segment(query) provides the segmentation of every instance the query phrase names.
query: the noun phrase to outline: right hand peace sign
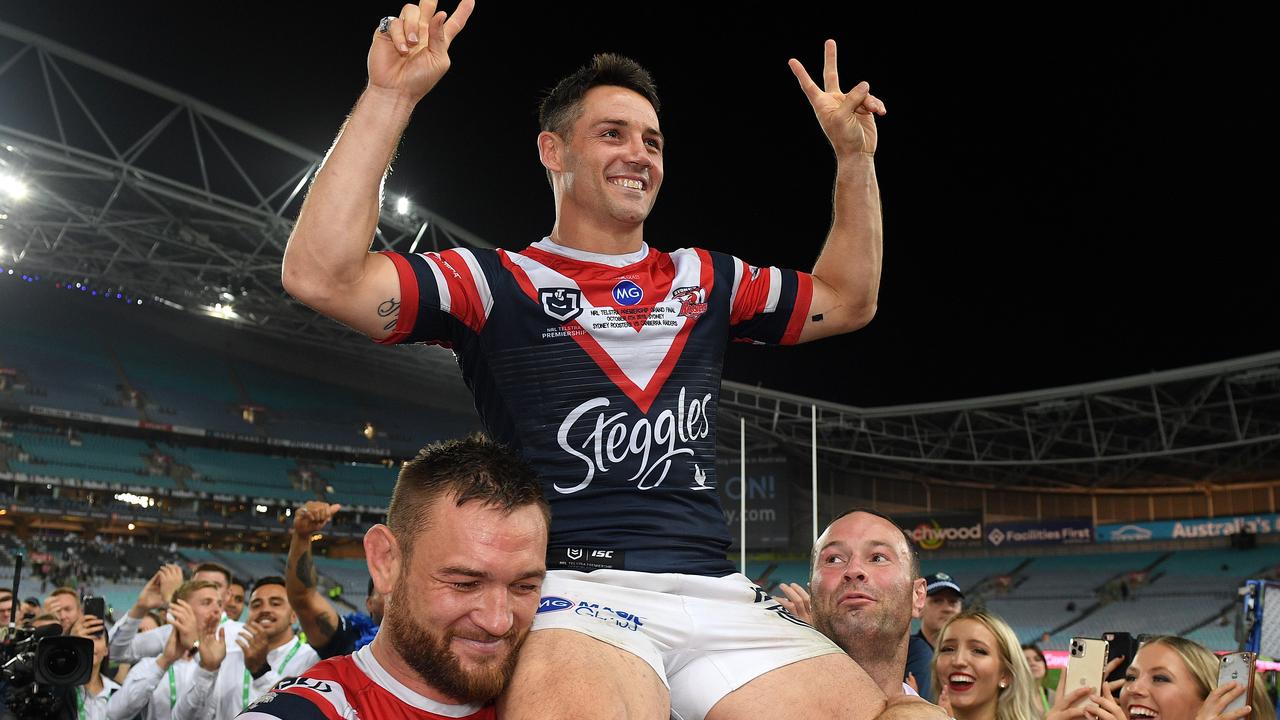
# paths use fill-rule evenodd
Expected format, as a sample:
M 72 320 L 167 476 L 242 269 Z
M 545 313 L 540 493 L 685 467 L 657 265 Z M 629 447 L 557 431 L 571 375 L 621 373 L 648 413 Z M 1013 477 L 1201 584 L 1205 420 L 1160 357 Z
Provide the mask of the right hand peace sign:
M 369 86 L 397 92 L 415 103 L 428 93 L 450 68 L 448 50 L 452 41 L 465 25 L 474 7 L 474 0 L 462 0 L 452 16 L 437 10 L 437 0 L 423 0 L 418 5 L 405 4 L 398 18 L 390 22 L 386 32 L 375 31 L 368 58 Z

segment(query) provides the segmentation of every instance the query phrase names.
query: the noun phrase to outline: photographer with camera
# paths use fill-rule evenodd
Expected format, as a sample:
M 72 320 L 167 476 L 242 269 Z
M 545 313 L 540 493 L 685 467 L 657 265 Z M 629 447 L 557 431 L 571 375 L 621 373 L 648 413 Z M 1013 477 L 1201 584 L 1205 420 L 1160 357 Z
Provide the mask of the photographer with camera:
M 203 580 L 192 580 L 182 584 L 173 594 L 169 609 L 170 624 L 146 634 L 153 637 L 167 628 L 162 651 L 156 656 L 142 658 L 129 674 L 122 690 L 109 698 L 107 715 L 110 720 L 128 720 L 141 712 L 144 720 L 170 720 L 175 717 L 197 717 L 202 709 L 193 705 L 202 699 L 191 691 L 198 672 L 216 673 L 226 653 L 225 629 L 218 626 L 222 614 L 218 587 L 215 583 Z M 200 652 L 194 652 L 198 643 Z

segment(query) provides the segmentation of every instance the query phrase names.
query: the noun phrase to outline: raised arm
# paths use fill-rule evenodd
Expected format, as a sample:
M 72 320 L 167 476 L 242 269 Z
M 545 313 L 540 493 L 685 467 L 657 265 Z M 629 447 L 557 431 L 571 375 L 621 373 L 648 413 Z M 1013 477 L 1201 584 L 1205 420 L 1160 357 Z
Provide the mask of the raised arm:
M 341 506 L 315 501 L 306 503 L 294 513 L 294 524 L 285 576 L 287 597 L 311 646 L 319 650 L 328 645 L 338 628 L 340 617 L 328 600 L 321 595 L 317 588 L 317 580 L 311 549 L 311 536 L 326 525 Z
M 463 0 L 452 16 L 436 9 L 436 0 L 424 0 L 418 5 L 405 5 L 399 18 L 375 32 L 368 56 L 369 81 L 315 177 L 285 251 L 281 280 L 287 292 L 308 306 L 378 340 L 385 338 L 393 330 L 401 302 L 398 278 L 390 260 L 368 251 L 378 223 L 383 179 L 414 108 L 449 69 L 448 47 L 462 29 L 474 6 L 474 0 Z
M 875 314 L 882 266 L 883 246 L 880 199 L 874 164 L 877 136 L 874 115 L 885 115 L 885 105 L 869 93 L 869 83 L 862 82 L 846 93 L 839 88 L 835 40 L 827 40 L 825 45 L 824 88 L 818 87 L 798 60 L 790 59 L 789 64 L 807 97 L 836 155 L 837 169 L 833 202 L 833 222 L 824 246 L 813 268 L 813 294 L 809 315 L 800 336 L 802 342 L 856 330 L 866 325 Z

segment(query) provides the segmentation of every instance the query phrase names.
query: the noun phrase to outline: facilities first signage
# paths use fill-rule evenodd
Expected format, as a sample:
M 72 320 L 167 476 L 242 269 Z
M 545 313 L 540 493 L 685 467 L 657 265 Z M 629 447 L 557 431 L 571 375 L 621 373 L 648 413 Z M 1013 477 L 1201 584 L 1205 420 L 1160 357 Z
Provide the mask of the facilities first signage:
M 947 548 L 981 547 L 983 543 L 983 536 L 981 515 L 977 513 L 943 515 L 907 515 L 895 516 L 894 520 L 914 542 L 919 550 L 930 551 Z
M 1220 518 L 1207 518 L 1137 523 L 1099 525 L 1096 530 L 1096 541 L 1100 543 L 1127 542 L 1158 540 L 1224 537 L 1241 533 L 1268 534 L 1280 532 L 1280 515 L 1251 515 Z
M 986 525 L 985 540 L 989 546 L 995 547 L 1060 544 L 1086 544 L 1093 541 L 1093 523 L 1087 519 L 1078 519 L 1053 522 L 992 523 Z

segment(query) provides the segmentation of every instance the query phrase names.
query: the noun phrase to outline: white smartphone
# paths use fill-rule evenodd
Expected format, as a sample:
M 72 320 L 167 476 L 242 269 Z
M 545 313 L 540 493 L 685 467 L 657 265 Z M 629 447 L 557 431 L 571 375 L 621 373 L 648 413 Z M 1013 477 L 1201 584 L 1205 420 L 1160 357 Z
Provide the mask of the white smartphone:
M 1069 693 L 1081 687 L 1089 687 L 1093 694 L 1102 694 L 1105 666 L 1107 661 L 1109 642 L 1101 639 L 1073 637 L 1071 641 L 1069 658 L 1065 681 L 1066 683 L 1065 692 Z M 1076 707 L 1092 704 L 1088 698 L 1076 703 Z
M 1234 681 L 1245 687 L 1245 692 L 1229 704 L 1223 711 L 1224 713 L 1241 708 L 1251 703 L 1253 687 L 1255 661 L 1256 657 L 1252 652 L 1233 652 L 1221 656 L 1217 686 Z

